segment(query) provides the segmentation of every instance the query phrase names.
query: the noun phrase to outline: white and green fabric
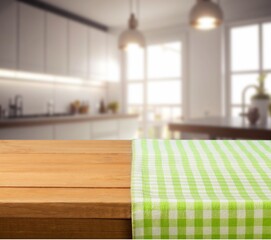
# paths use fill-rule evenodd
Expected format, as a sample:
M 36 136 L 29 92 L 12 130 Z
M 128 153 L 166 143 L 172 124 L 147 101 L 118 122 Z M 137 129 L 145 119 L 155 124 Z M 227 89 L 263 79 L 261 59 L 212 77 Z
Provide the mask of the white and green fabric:
M 133 238 L 139 238 L 271 238 L 271 141 L 242 141 L 172 140 L 133 140 L 133 149 L 132 180 L 131 190 L 132 196 L 132 214 Z

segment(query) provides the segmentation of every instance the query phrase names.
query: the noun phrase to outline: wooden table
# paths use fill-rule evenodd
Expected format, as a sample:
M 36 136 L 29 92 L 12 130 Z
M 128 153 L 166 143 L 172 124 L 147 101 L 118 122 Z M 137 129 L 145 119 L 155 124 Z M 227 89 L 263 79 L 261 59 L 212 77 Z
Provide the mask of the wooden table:
M 207 134 L 210 139 L 224 138 L 235 139 L 244 139 L 265 140 L 271 140 L 271 120 L 269 119 L 268 123 L 264 126 L 260 126 L 258 125 L 254 126 L 250 126 L 246 119 L 239 118 L 234 118 L 212 117 L 207 118 L 194 119 L 169 123 L 169 129 L 171 132 L 178 131 L 178 132 L 193 133 Z
M 131 238 L 131 215 L 130 182 L 131 142 L 127 141 L 0 141 L 0 238 Z

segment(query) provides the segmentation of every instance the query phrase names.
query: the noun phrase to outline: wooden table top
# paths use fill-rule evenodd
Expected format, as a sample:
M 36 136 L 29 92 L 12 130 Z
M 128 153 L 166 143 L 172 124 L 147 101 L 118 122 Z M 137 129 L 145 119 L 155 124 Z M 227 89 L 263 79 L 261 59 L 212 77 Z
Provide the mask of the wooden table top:
M 0 141 L 0 218 L 5 217 L 9 218 L 16 217 L 51 218 L 102 218 L 127 219 L 131 218 L 130 181 L 131 141 Z

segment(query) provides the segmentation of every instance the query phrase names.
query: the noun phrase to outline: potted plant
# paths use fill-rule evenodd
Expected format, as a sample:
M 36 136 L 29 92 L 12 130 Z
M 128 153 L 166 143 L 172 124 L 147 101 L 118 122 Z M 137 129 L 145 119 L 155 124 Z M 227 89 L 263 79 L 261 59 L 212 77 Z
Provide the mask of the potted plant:
M 270 97 L 266 92 L 265 87 L 265 82 L 267 75 L 268 74 L 263 73 L 259 75 L 258 81 L 259 85 L 257 88 L 257 92 L 256 94 L 252 96 L 252 106 L 258 109 L 260 116 L 260 124 L 266 124 L 268 116 L 268 112 Z
M 117 113 L 119 108 L 119 106 L 118 102 L 111 102 L 109 103 L 107 108 L 111 111 L 113 112 L 111 113 Z

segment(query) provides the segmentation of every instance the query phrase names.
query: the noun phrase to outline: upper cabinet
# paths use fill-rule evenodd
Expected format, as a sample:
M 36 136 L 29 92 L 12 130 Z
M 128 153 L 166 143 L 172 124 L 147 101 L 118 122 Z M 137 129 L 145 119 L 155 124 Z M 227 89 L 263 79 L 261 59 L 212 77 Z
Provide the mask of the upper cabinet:
M 47 73 L 55 74 L 60 75 L 67 75 L 68 71 L 68 20 L 62 17 L 50 13 L 46 13 L 46 45 L 45 58 L 46 60 L 45 69 Z
M 30 72 L 34 72 L 58 75 L 77 77 L 84 79 L 90 79 L 94 81 L 117 81 L 119 78 L 119 52 L 117 48 L 117 42 L 115 37 L 110 35 L 106 32 L 49 12 L 19 1 L 11 0 L 0 0 L 0 68 Z
M 119 65 L 120 59 L 120 52 L 118 48 L 118 44 L 117 37 L 113 35 L 108 35 L 107 48 L 107 80 L 112 82 L 116 82 L 120 80 L 120 63 Z
M 89 77 L 88 76 L 88 69 L 87 65 L 88 57 L 88 29 L 86 26 L 73 21 L 69 21 L 69 39 L 68 37 L 69 45 L 68 59 L 69 73 L 70 75 L 85 78 Z
M 36 8 L 19 2 L 19 69 L 21 70 L 35 72 L 43 72 L 45 63 L 44 62 L 45 56 L 44 58 L 45 48 L 45 12 Z
M 10 0 L 1 0 L 0 3 L 0 68 L 3 68 L 12 69 L 16 68 L 17 58 L 16 49 L 17 51 L 17 5 L 16 1 Z
M 93 80 L 107 80 L 107 33 L 102 31 L 97 30 L 93 28 L 89 30 L 89 70 L 90 78 Z

